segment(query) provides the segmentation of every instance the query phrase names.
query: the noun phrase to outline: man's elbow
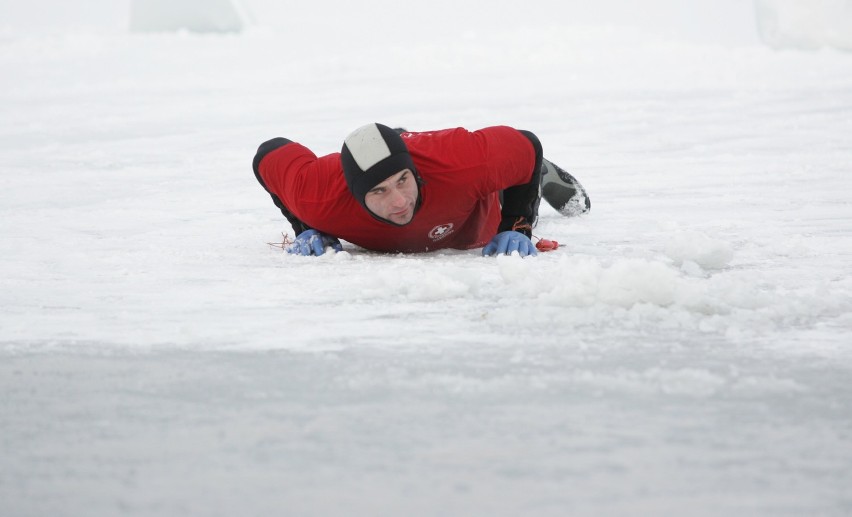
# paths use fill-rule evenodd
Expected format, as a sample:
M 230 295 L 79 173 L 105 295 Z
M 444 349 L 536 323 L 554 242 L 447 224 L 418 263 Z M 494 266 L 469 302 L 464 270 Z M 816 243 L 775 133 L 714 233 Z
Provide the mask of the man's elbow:
M 273 151 L 293 142 L 288 139 L 280 137 L 276 137 L 261 144 L 259 147 L 253 160 L 253 169 L 256 175 L 260 179 L 259 167 L 263 158 Z
M 540 169 L 542 163 L 543 153 L 543 147 L 538 137 L 533 133 L 529 131 L 525 130 L 519 130 L 519 132 L 529 140 L 533 146 L 535 155 L 535 161 L 534 170 Z

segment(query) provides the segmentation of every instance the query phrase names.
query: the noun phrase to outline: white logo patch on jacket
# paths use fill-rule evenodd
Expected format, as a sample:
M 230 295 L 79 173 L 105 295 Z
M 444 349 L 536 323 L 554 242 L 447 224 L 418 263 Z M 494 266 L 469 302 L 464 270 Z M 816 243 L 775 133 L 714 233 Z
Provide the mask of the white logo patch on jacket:
M 441 225 L 435 226 L 428 234 L 429 238 L 435 241 L 441 240 L 451 234 L 453 231 L 454 226 L 453 223 L 449 223 Z

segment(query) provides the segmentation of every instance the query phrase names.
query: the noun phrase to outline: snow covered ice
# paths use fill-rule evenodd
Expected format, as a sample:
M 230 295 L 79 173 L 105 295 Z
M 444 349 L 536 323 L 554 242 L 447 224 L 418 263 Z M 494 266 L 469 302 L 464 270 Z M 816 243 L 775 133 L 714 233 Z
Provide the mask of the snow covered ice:
M 405 8 L 382 19 L 349 3 L 332 3 L 336 16 L 317 22 L 319 7 L 282 8 L 260 1 L 246 3 L 265 25 L 237 35 L 130 34 L 122 22 L 24 29 L 3 16 L 0 34 L 0 516 L 229 515 L 822 515 L 852 514 L 852 352 L 849 345 L 852 322 L 852 54 L 833 49 L 776 51 L 759 43 L 750 3 L 697 1 L 692 8 L 704 26 L 666 2 L 649 3 L 673 23 L 656 23 L 626 3 L 606 2 L 583 18 L 574 2 L 542 2 L 531 8 L 500 1 L 487 14 L 443 0 Z M 291 230 L 252 175 L 251 160 L 259 143 L 277 135 L 297 140 L 319 153 L 335 152 L 348 132 L 371 120 L 415 130 L 507 124 L 536 132 L 548 158 L 578 177 L 593 198 L 590 215 L 567 219 L 544 205 L 536 235 L 560 241 L 560 249 L 531 259 L 481 257 L 478 250 L 409 255 L 375 255 L 344 242 L 344 252 L 317 258 L 293 257 L 269 245 Z M 379 30 L 400 17 L 419 19 L 405 35 Z

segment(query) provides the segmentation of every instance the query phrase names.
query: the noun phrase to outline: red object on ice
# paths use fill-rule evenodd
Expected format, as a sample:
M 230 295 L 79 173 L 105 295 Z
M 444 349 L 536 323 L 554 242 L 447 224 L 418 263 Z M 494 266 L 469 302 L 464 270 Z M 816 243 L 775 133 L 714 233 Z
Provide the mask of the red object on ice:
M 551 251 L 558 249 L 559 245 L 558 241 L 546 239 L 539 239 L 535 246 L 538 250 L 542 252 Z

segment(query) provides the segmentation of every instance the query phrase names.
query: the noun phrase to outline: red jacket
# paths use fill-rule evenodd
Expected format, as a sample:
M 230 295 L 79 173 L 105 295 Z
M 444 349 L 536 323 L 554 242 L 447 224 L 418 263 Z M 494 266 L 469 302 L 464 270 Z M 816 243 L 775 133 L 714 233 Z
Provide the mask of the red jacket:
M 410 223 L 403 226 L 396 226 L 375 219 L 351 195 L 344 178 L 339 152 L 319 157 L 302 145 L 291 142 L 267 153 L 258 164 L 259 174 L 270 193 L 276 195 L 291 212 L 307 226 L 370 250 L 393 252 L 419 252 L 444 248 L 467 249 L 485 246 L 496 233 L 502 217 L 498 194 L 507 187 L 530 183 L 537 154 L 530 140 L 519 131 L 505 126 L 497 126 L 470 132 L 463 128 L 417 133 L 402 133 L 419 175 L 424 183 L 420 188 L 422 203 Z

